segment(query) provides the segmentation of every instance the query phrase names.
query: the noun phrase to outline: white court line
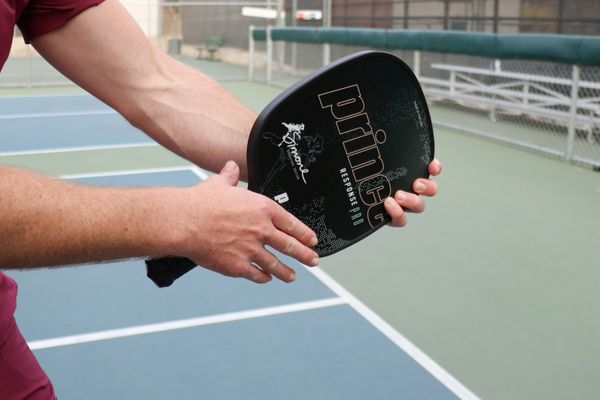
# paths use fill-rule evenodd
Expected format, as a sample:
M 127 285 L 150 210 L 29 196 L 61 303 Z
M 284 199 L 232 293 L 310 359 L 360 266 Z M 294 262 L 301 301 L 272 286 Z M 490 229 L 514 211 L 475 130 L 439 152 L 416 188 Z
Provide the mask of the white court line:
M 336 294 L 340 298 L 335 298 L 291 305 L 254 310 L 239 313 L 223 314 L 219 316 L 205 317 L 143 326 L 152 329 L 158 329 L 137 333 L 141 327 L 135 327 L 67 337 L 30 342 L 30 346 L 33 350 L 114 338 L 161 331 L 186 328 L 188 321 L 203 322 L 197 326 L 249 318 L 254 318 L 252 316 L 233 318 L 236 314 L 251 315 L 258 313 L 257 317 L 295 311 L 277 311 L 284 307 L 299 307 L 298 311 L 344 304 L 348 304 L 359 314 L 451 391 L 463 400 L 480 400 L 479 398 L 426 354 L 343 287 L 320 268 L 307 268 L 315 277 Z M 206 173 L 197 167 L 180 167 L 174 168 L 153 169 L 132 171 L 122 171 L 117 174 L 138 173 L 191 170 L 201 178 L 206 180 Z M 108 172 L 100 174 L 83 174 L 74 177 L 107 176 L 116 174 Z M 179 324 L 183 326 L 164 329 L 160 327 L 166 324 Z M 111 335 L 128 333 L 130 329 L 134 332 L 125 335 L 111 336 Z M 101 334 L 100 339 L 95 339 L 97 334 Z
M 28 342 L 29 347 L 33 350 L 38 350 L 113 339 L 189 328 L 229 322 L 284 314 L 342 305 L 347 302 L 340 298 L 329 298 L 320 300 L 310 301 L 244 311 L 227 313 L 202 317 L 178 320 L 160 323 L 136 326 L 125 328 L 101 331 L 89 333 Z
M 326 286 L 341 298 L 345 300 L 352 308 L 408 355 L 451 391 L 463 400 L 481 400 L 477 396 L 455 378 L 415 345 L 386 322 L 378 315 L 358 299 L 320 268 L 313 268 L 306 267 L 310 272 Z
M 96 172 L 76 174 L 66 174 L 58 176 L 61 179 L 80 179 L 101 177 L 120 176 L 154 173 L 173 172 L 188 171 L 193 173 L 203 180 L 208 178 L 208 174 L 198 167 L 194 166 L 188 166 L 184 165 L 182 166 L 152 168 L 148 168 L 125 170 L 100 172 Z
M 94 116 L 98 115 L 102 115 L 117 114 L 116 110 L 108 109 L 106 110 L 92 110 L 84 111 L 62 112 L 55 112 L 33 113 L 5 114 L 0 114 L 0 120 L 26 119 L 39 118 L 71 117 Z
M 0 96 L 0 102 L 6 100 L 34 99 L 50 98 L 69 97 L 94 97 L 88 93 L 84 92 L 75 92 L 73 93 L 67 93 L 45 94 L 30 94 L 22 95 L 4 96 Z
M 28 155 L 47 154 L 58 153 L 75 152 L 88 151 L 105 150 L 122 149 L 140 147 L 146 147 L 161 146 L 155 142 L 140 142 L 138 143 L 129 143 L 117 144 L 103 145 L 87 146 L 69 147 L 45 149 L 34 150 L 12 151 L 0 152 L 0 156 L 15 156 Z
M 421 350 L 402 335 L 348 291 L 321 269 L 319 268 L 308 268 L 309 271 L 331 290 L 343 299 L 363 317 L 413 359 L 450 390 L 460 398 L 466 400 L 479 400 L 479 398 Z

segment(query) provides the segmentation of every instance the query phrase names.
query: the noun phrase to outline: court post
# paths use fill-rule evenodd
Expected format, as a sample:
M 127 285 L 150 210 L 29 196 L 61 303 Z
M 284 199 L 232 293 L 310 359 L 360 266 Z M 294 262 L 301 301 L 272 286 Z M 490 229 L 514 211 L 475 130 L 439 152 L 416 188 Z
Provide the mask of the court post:
M 418 49 L 413 52 L 413 67 L 414 73 L 418 80 L 419 79 L 420 79 L 421 70 L 420 65 L 421 67 L 421 53 Z
M 285 55 L 285 51 L 286 45 L 285 41 L 278 41 L 277 46 L 277 78 L 279 79 L 281 75 L 283 68 Z M 285 21 L 284 0 L 277 0 L 277 10 L 276 27 L 281 28 L 285 27 Z
M 331 28 L 332 24 L 332 4 L 331 0 L 323 0 L 323 28 Z M 331 45 L 328 43 L 323 43 L 323 65 L 329 64 L 331 60 Z
M 272 75 L 273 51 L 272 30 L 273 26 L 267 26 L 266 32 L 267 58 L 267 85 L 272 85 Z
M 249 51 L 248 58 L 249 56 L 248 65 L 248 80 L 253 82 L 254 78 L 254 69 L 255 47 L 254 32 L 255 28 L 254 25 L 250 25 L 249 28 Z
M 292 27 L 296 28 L 298 24 L 296 14 L 298 10 L 298 0 L 292 0 L 292 16 L 291 14 Z M 292 69 L 295 73 L 297 66 L 297 42 L 295 41 L 293 42 L 292 43 L 292 52 L 291 56 L 292 58 L 291 62 L 292 66 Z
M 576 121 L 577 117 L 578 97 L 579 87 L 580 73 L 580 69 L 578 65 L 574 64 L 572 68 L 572 83 L 571 88 L 570 115 L 568 127 L 567 146 L 565 156 L 565 160 L 570 161 L 573 159 L 574 143 L 576 131 Z

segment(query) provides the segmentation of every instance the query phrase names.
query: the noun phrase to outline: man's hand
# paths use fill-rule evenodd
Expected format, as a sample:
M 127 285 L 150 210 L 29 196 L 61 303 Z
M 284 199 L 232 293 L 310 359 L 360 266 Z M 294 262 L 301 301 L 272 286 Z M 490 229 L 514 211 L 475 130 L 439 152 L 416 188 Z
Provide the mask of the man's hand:
M 30 268 L 65 265 L 152 256 L 178 255 L 188 257 L 203 266 L 229 276 L 243 277 L 259 283 L 267 282 L 274 276 L 289 283 L 295 279 L 295 272 L 264 247 L 269 246 L 308 265 L 318 265 L 318 255 L 309 247 L 316 244 L 315 233 L 269 198 L 236 186 L 240 170 L 235 163 L 229 162 L 218 176 L 214 176 L 193 187 L 96 187 L 67 182 L 12 168 L 0 166 L 0 246 L 0 268 Z
M 183 200 L 184 204 L 176 204 L 173 208 L 173 213 L 182 212 L 175 219 L 175 226 L 170 227 L 172 231 L 179 231 L 185 234 L 176 254 L 190 258 L 202 266 L 228 276 L 241 277 L 260 283 L 267 283 L 273 276 L 286 282 L 292 282 L 295 278 L 294 270 L 279 260 L 275 255 L 265 248 L 266 245 L 294 258 L 307 265 L 314 266 L 318 265 L 318 254 L 309 247 L 317 244 L 316 234 L 303 223 L 272 200 L 264 196 L 236 186 L 239 179 L 240 169 L 234 162 L 230 161 L 225 165 L 220 174 L 212 177 L 192 188 L 186 189 L 187 193 L 177 201 Z M 190 219 L 190 210 L 196 210 L 197 215 Z
M 396 192 L 393 198 L 389 197 L 385 202 L 385 209 L 392 218 L 391 225 L 395 227 L 403 227 L 408 223 L 406 212 L 420 213 L 425 210 L 425 203 L 422 196 L 431 197 L 437 195 L 438 187 L 435 181 L 428 179 L 417 179 L 413 184 L 413 191 L 417 194 L 400 191 Z M 436 176 L 440 174 L 442 169 L 441 163 L 435 159 L 429 165 L 428 169 L 431 176 Z

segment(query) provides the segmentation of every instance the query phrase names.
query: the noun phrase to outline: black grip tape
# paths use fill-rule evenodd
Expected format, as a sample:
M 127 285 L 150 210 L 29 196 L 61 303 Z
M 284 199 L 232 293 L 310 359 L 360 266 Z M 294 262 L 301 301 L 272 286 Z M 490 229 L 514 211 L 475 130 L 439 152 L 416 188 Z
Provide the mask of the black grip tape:
M 160 258 L 146 259 L 147 275 L 157 286 L 161 288 L 170 286 L 177 279 L 197 266 L 198 265 L 189 259 L 181 257 L 164 257 Z

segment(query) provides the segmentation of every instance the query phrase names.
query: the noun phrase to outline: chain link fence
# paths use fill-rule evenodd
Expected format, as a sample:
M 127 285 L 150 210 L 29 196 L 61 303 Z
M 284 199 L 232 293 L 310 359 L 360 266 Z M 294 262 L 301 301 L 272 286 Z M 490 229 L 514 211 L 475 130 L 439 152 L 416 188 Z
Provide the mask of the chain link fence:
M 491 60 L 482 58 L 424 53 L 421 58 L 421 81 L 432 108 L 433 118 L 437 124 L 491 139 L 498 140 L 594 167 L 600 167 L 600 83 L 600 67 L 582 67 L 553 63 L 511 60 Z
M 600 67 L 590 66 L 583 67 L 557 63 L 521 60 L 503 60 L 455 54 L 385 49 L 395 54 L 408 64 L 418 76 L 429 103 L 434 124 L 473 135 L 517 146 L 600 170 Z M 322 65 L 328 59 L 334 60 L 367 47 L 280 42 L 273 42 L 270 51 L 266 42 L 254 42 L 253 62 L 249 70 L 253 80 L 279 86 L 286 87 Z

